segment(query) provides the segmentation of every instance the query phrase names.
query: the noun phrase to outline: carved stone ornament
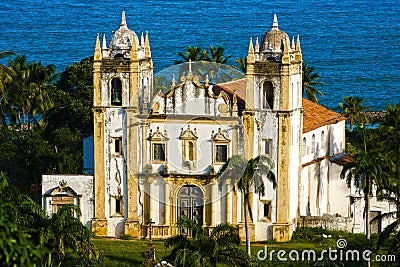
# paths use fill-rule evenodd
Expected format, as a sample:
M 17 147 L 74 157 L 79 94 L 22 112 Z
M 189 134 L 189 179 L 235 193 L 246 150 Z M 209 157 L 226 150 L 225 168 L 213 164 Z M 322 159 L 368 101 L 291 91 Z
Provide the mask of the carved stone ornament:
M 197 140 L 198 138 L 198 137 L 197 133 L 196 128 L 194 130 L 190 129 L 190 128 L 189 124 L 186 130 L 181 129 L 181 133 L 179 138 L 182 140 Z
M 214 141 L 221 142 L 229 142 L 230 140 L 228 132 L 223 132 L 221 128 L 219 128 L 217 133 L 214 134 L 214 130 L 212 133 L 212 137 L 210 138 Z
M 152 129 L 150 129 L 149 135 L 147 139 L 147 140 L 152 141 L 167 141 L 169 140 L 166 129 L 164 132 L 161 132 L 160 130 L 158 126 L 156 132 L 153 133 Z

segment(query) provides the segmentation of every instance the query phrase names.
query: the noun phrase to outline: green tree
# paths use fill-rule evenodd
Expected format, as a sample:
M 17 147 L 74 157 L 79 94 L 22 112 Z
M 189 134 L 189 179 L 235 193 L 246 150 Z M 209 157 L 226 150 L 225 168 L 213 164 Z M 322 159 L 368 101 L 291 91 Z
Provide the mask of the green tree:
M 225 48 L 222 46 L 213 46 L 211 45 L 207 48 L 209 48 L 209 52 L 206 50 L 203 51 L 203 59 L 206 61 L 218 63 L 223 64 L 228 64 L 228 61 L 232 56 L 233 55 L 225 56 Z
M 56 87 L 51 89 L 49 93 L 55 105 L 47 112 L 43 118 L 46 126 L 46 137 L 49 138 L 57 128 L 69 128 L 73 132 L 79 131 L 82 137 L 82 138 L 93 134 L 93 114 L 92 110 L 93 106 L 93 79 L 92 75 L 93 69 L 93 56 L 74 63 L 66 68 L 65 71 L 60 74 L 60 79 L 55 83 Z
M 9 67 L 2 64 L 0 64 L 0 98 L 3 97 L 4 88 L 4 84 L 11 82 L 15 73 L 12 68 L 9 68 Z M 1 52 L 0 53 L 0 60 L 2 60 L 10 56 L 16 55 L 14 54 L 16 53 L 9 51 L 3 51 Z
M 1 128 L 0 131 L 0 170 L 6 173 L 10 179 L 11 184 L 27 192 L 31 185 L 40 183 L 43 174 L 48 172 L 52 165 L 53 152 L 52 148 L 46 140 L 42 136 L 42 130 L 27 130 L 21 131 L 13 129 Z
M 29 69 L 29 65 L 26 60 L 25 54 L 20 56 L 16 56 L 13 60 L 9 60 L 9 65 L 15 73 L 15 77 L 13 81 L 9 86 L 9 98 L 16 110 L 17 115 L 20 128 L 26 124 L 26 115 L 31 106 L 30 98 L 30 94 L 28 86 Z
M 387 156 L 393 163 L 393 168 L 386 179 L 382 180 L 378 186 L 377 195 L 378 199 L 383 199 L 395 204 L 396 206 L 396 210 L 379 215 L 374 219 L 379 220 L 385 218 L 396 219 L 380 233 L 377 245 L 379 248 L 383 243 L 383 242 L 393 236 L 393 241 L 389 249 L 389 253 L 397 253 L 396 257 L 400 257 L 400 231 L 397 231 L 400 224 L 400 104 L 396 105 L 388 105 L 386 114 L 384 120 L 380 125 L 378 129 L 378 133 L 381 141 L 380 143 Z
M 306 66 L 306 65 L 303 61 L 302 70 L 303 68 L 302 77 L 302 83 L 303 95 L 306 95 L 308 99 L 312 101 L 313 102 L 318 103 L 318 99 L 316 95 L 317 94 L 323 97 L 323 93 L 316 87 L 325 85 L 324 83 L 319 81 L 320 77 L 320 75 L 319 74 L 315 72 L 315 67 L 311 66 Z
M 370 108 L 368 107 L 363 106 L 363 98 L 353 96 L 345 97 L 347 96 L 343 97 L 343 102 L 339 103 L 339 108 L 342 109 L 342 115 L 346 117 L 350 125 L 350 131 L 353 131 L 354 126 L 359 127 L 363 127 L 369 122 L 368 118 L 364 112 Z
M 177 223 L 180 228 L 185 230 L 186 234 L 181 234 L 168 238 L 165 242 L 166 249 L 172 247 L 171 253 L 168 257 L 168 261 L 174 261 L 174 266 L 180 267 L 192 266 L 190 267 L 203 266 L 216 266 L 220 263 L 224 263 L 230 266 L 248 266 L 249 262 L 249 258 L 244 251 L 239 248 L 240 240 L 238 230 L 236 227 L 226 224 L 220 224 L 213 229 L 209 235 L 199 226 L 194 222 L 186 217 L 185 216 L 179 218 Z
M 240 58 L 238 58 L 234 61 L 239 64 L 238 65 L 239 70 L 243 72 L 244 73 L 246 73 L 247 69 L 247 60 L 244 56 L 244 58 L 242 57 Z
M 379 187 L 388 179 L 389 171 L 393 168 L 393 164 L 382 149 L 375 147 L 376 137 L 364 127 L 359 129 L 359 130 L 363 139 L 363 147 L 359 150 L 353 152 L 353 160 L 345 165 L 343 167 L 340 175 L 342 179 L 345 179 L 349 187 L 354 183 L 355 188 L 362 190 L 364 196 L 365 206 L 365 217 L 366 227 L 365 231 L 367 240 L 370 238 L 370 196 L 372 195 L 372 191 L 375 186 Z
M 30 128 L 30 120 L 32 119 L 37 126 L 39 124 L 37 119 L 36 119 L 35 115 L 39 115 L 43 116 L 53 105 L 52 99 L 50 97 L 49 92 L 49 88 L 56 79 L 55 70 L 55 66 L 53 65 L 42 66 L 40 62 L 38 63 L 34 62 L 29 65 L 29 72 L 27 89 L 29 92 L 30 107 L 28 111 L 28 128 Z
M 6 261 L 6 266 L 38 266 L 51 262 L 65 266 L 86 266 L 97 262 L 98 256 L 91 241 L 91 232 L 77 218 L 73 217 L 73 213 L 79 215 L 80 211 L 76 206 L 68 205 L 64 206 L 55 214 L 51 217 L 46 216 L 43 209 L 35 202 L 26 195 L 21 193 L 14 187 L 9 185 L 6 176 L 0 172 L 0 215 L 0 248 L 0 259 L 3 265 Z
M 250 245 L 250 237 L 248 216 L 252 220 L 251 208 L 250 204 L 251 188 L 254 187 L 254 193 L 259 194 L 263 196 L 265 193 L 265 189 L 264 178 L 271 182 L 274 188 L 276 187 L 276 178 L 273 172 L 274 164 L 270 158 L 261 155 L 247 161 L 241 156 L 237 155 L 232 157 L 222 166 L 217 175 L 220 187 L 225 184 L 226 179 L 230 179 L 232 184 L 234 185 L 233 190 L 236 188 L 242 193 L 245 222 L 246 240 L 246 249 L 249 256 L 251 256 Z
M 176 60 L 174 63 L 175 65 L 189 62 L 190 59 L 192 62 L 196 61 L 200 61 L 204 60 L 204 56 L 202 50 L 202 48 L 198 46 L 188 46 L 185 51 L 186 52 L 177 52 L 177 54 L 180 58 L 181 56 L 181 60 Z

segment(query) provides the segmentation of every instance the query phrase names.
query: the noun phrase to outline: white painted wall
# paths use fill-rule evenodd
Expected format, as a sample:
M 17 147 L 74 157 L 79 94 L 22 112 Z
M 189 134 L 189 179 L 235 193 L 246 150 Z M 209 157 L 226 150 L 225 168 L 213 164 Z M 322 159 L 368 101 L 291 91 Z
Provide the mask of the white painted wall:
M 93 186 L 94 180 L 92 175 L 42 175 L 42 206 L 45 210 L 48 215 L 51 215 L 49 203 L 45 196 L 55 188 L 59 186 L 59 182 L 63 180 L 67 181 L 67 186 L 74 190 L 77 194 L 82 195 L 79 202 L 79 208 L 81 209 L 82 215 L 80 219 L 83 224 L 91 229 L 91 221 L 94 216 L 94 195 Z

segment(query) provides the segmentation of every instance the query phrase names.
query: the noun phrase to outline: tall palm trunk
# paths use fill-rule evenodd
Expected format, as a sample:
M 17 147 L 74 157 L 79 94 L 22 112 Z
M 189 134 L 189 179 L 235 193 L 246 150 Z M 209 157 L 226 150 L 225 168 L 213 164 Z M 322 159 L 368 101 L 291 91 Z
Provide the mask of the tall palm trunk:
M 250 241 L 250 234 L 248 218 L 248 204 L 250 203 L 244 202 L 244 208 L 245 226 L 246 244 L 246 249 L 247 253 L 251 258 Z
M 369 194 L 365 194 L 365 223 L 366 239 L 369 240 L 370 238 L 370 222 L 369 224 L 370 218 L 370 199 Z

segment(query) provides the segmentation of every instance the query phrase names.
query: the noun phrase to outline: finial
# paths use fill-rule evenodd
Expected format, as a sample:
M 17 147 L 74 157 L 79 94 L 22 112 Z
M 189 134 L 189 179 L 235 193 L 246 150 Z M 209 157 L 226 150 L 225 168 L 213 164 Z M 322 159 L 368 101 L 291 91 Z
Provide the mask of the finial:
M 259 44 L 258 37 L 256 37 L 255 49 L 255 53 L 259 53 Z
M 145 40 L 145 57 L 146 57 L 150 58 L 151 56 L 151 52 L 150 48 L 149 39 L 148 31 L 146 31 Z
M 278 29 L 278 23 L 277 16 L 275 13 L 274 16 L 272 28 L 274 28 Z
M 145 44 L 145 42 L 144 35 L 142 31 L 141 35 L 141 39 L 140 44 L 143 48 Z
M 189 64 L 188 69 L 189 67 L 188 73 L 192 73 L 192 62 L 190 58 L 188 64 Z
M 247 62 L 255 62 L 254 48 L 253 46 L 252 37 L 250 37 L 249 50 L 248 48 Z
M 120 26 L 127 26 L 126 19 L 125 11 L 122 12 L 122 17 Z
M 295 59 L 300 61 L 302 60 L 302 56 L 300 42 L 300 38 L 298 34 L 297 39 L 296 46 Z
M 174 88 L 176 84 L 175 77 L 175 76 L 173 73 L 172 76 L 171 87 Z
M 290 63 L 290 56 L 289 52 L 290 46 L 290 42 L 289 38 L 285 38 L 284 44 L 284 48 L 282 58 L 282 63 L 285 64 Z
M 107 49 L 106 39 L 106 35 L 104 33 L 103 37 L 103 41 L 102 46 L 103 49 Z
M 233 100 L 233 104 L 232 111 L 233 111 L 236 116 L 238 111 L 237 98 L 237 94 L 235 89 L 234 91 Z
M 95 51 L 94 56 L 94 60 L 101 60 L 102 58 L 102 56 L 100 44 L 100 38 L 98 32 L 97 35 L 96 40 Z
M 294 36 L 292 37 L 291 50 L 294 51 L 295 49 L 295 41 Z

